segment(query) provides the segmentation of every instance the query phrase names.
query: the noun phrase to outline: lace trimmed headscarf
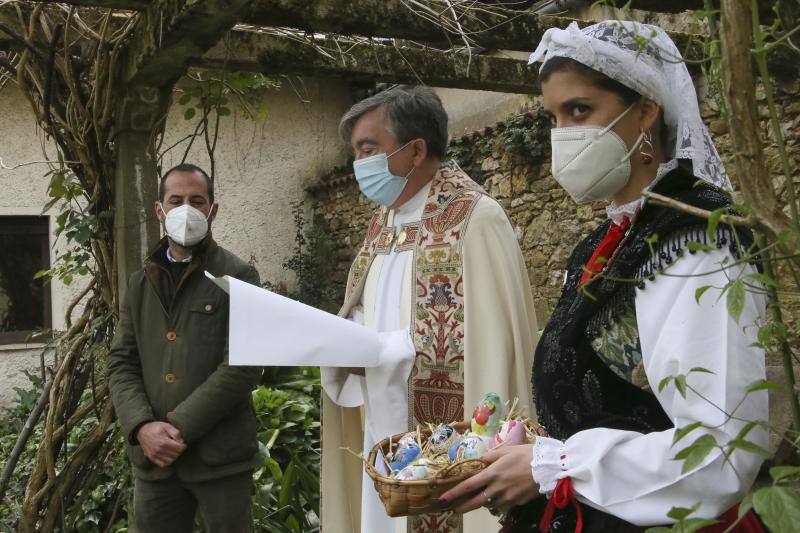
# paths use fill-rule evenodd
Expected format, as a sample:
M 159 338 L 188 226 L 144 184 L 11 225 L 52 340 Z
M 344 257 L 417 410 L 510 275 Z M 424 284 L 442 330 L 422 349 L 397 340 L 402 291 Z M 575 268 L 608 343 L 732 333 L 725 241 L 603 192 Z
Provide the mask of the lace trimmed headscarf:
M 727 190 L 732 188 L 719 155 L 700 114 L 696 92 L 689 72 L 677 47 L 664 30 L 656 26 L 628 21 L 608 20 L 586 27 L 582 31 L 574 21 L 565 29 L 550 28 L 545 32 L 540 43 L 530 58 L 529 63 L 542 62 L 542 66 L 553 57 L 569 58 L 597 71 L 654 101 L 662 107 L 668 138 L 661 141 L 668 159 L 691 159 L 694 176 Z

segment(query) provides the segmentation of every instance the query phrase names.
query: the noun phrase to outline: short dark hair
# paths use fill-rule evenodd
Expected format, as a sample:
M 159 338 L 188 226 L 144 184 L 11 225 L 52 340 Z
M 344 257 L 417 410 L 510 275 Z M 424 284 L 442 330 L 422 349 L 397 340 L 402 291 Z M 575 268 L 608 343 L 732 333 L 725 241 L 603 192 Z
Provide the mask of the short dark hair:
M 339 131 L 344 141 L 349 142 L 356 122 L 363 114 L 381 107 L 387 115 L 390 130 L 401 145 L 418 138 L 425 140 L 429 154 L 440 159 L 444 158 L 448 143 L 448 117 L 438 96 L 432 88 L 424 86 L 413 87 L 400 85 L 378 93 L 355 104 L 345 113 L 340 122 Z
M 593 85 L 601 89 L 614 93 L 624 105 L 629 106 L 641 99 L 642 95 L 638 92 L 598 71 L 570 58 L 558 56 L 546 61 L 539 73 L 538 80 L 540 84 L 546 82 L 553 73 L 560 72 L 573 72 L 585 78 Z M 664 122 L 662 114 L 659 138 L 662 148 L 668 140 L 669 131 Z
M 209 199 L 209 202 L 213 204 L 214 200 L 214 179 L 206 173 L 203 169 L 196 165 L 188 163 L 182 163 L 171 168 L 164 173 L 160 179 L 159 190 L 159 201 L 163 202 L 165 193 L 165 183 L 170 174 L 174 172 L 195 172 L 201 174 L 206 181 Z

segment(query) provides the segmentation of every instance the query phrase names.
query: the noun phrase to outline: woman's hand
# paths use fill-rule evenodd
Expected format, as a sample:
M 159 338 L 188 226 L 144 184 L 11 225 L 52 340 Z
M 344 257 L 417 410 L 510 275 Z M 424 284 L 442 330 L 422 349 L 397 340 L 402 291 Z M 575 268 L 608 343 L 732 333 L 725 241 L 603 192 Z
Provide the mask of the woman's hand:
M 449 507 L 454 503 L 454 510 L 460 513 L 464 513 L 482 506 L 501 509 L 525 504 L 540 496 L 539 488 L 533 479 L 531 469 L 532 445 L 520 445 L 502 446 L 487 453 L 480 457 L 490 465 L 478 474 L 462 482 L 441 496 L 440 501 Z

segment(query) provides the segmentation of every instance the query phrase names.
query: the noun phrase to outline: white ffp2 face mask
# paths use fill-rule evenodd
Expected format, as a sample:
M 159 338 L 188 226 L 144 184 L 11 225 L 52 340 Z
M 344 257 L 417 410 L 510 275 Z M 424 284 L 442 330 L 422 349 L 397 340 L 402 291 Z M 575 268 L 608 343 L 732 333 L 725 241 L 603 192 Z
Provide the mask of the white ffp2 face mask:
M 551 129 L 552 165 L 552 173 L 557 182 L 562 186 L 577 203 L 586 203 L 609 198 L 622 189 L 629 181 L 631 172 L 630 157 L 644 138 L 644 132 L 641 133 L 633 147 L 629 149 L 621 138 L 611 130 L 630 110 L 636 104 L 632 104 L 606 127 L 590 126 L 555 128 Z
M 166 215 L 164 222 L 165 233 L 176 243 L 181 246 L 189 247 L 201 242 L 208 232 L 208 220 L 211 213 L 206 217 L 202 212 L 188 204 L 184 204 L 170 210 Z

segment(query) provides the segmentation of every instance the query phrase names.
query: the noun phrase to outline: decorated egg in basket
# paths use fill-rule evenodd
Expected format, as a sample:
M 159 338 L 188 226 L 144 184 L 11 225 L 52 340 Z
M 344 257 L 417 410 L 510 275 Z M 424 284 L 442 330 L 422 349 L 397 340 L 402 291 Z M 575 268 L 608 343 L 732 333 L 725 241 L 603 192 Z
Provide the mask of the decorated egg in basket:
M 402 436 L 396 445 L 395 449 L 390 456 L 390 466 L 393 471 L 399 471 L 407 467 L 420 456 L 421 450 L 415 433 L 409 432 Z
M 458 440 L 459 436 L 458 432 L 451 426 L 446 424 L 441 424 L 434 429 L 428 440 L 431 451 L 437 454 L 447 452 L 454 442 Z
M 392 457 L 392 462 L 388 465 L 394 470 L 401 470 L 407 466 L 418 457 L 420 450 L 416 443 L 404 448 L 398 448 Z
M 526 442 L 526 434 L 524 424 L 522 421 L 512 419 L 505 422 L 492 440 L 491 447 L 493 448 L 501 444 L 512 445 L 522 444 Z
M 471 426 L 472 431 L 483 437 L 493 437 L 498 431 L 503 412 L 503 407 L 501 399 L 498 394 L 489 392 L 483 396 L 474 410 L 472 415 Z
M 420 453 L 420 449 L 416 442 L 406 447 L 400 447 L 394 452 L 390 466 L 392 470 L 397 471 L 402 470 L 419 457 Z
M 428 461 L 424 458 L 420 458 L 420 459 L 400 470 L 396 475 L 396 479 L 405 481 L 410 480 L 419 480 L 428 478 L 430 473 L 428 466 Z
M 452 462 L 468 459 L 478 458 L 488 451 L 488 447 L 481 436 L 475 433 L 468 433 L 457 442 L 451 446 L 449 453 L 449 457 Z

